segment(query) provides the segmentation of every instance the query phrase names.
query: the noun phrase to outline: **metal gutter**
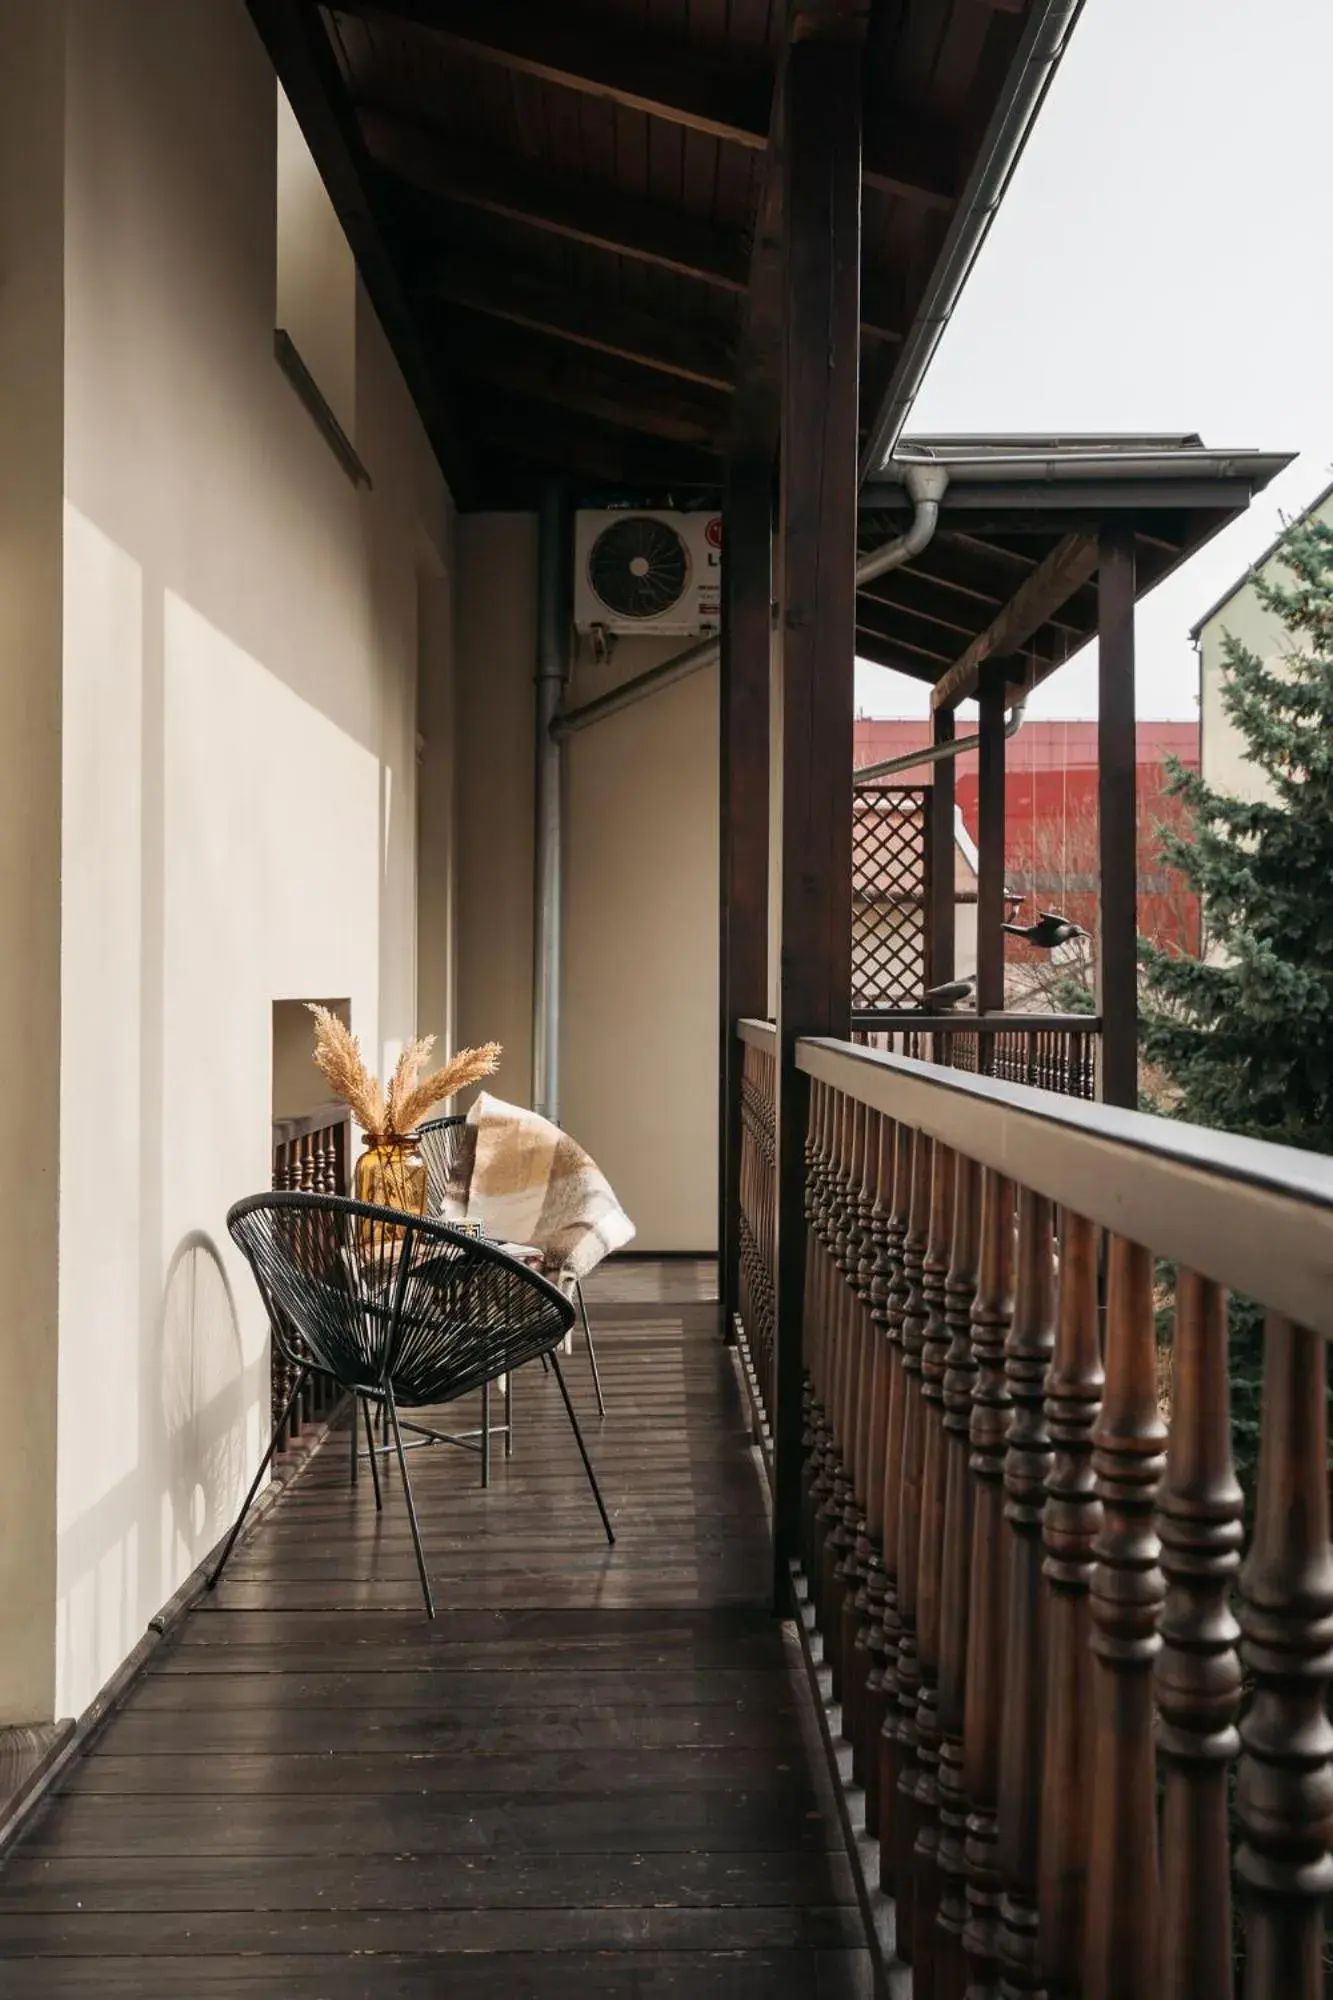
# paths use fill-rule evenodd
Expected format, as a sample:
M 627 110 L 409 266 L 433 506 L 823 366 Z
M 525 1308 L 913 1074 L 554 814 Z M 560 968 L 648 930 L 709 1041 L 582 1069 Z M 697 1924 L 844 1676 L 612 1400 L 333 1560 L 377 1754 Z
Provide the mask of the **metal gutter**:
M 861 458 L 862 481 L 879 473 L 892 456 L 931 359 L 979 253 L 1080 14 L 1084 0 L 1035 0 L 1023 31 L 1002 100 L 992 118 L 936 263 L 930 284 L 909 331 Z

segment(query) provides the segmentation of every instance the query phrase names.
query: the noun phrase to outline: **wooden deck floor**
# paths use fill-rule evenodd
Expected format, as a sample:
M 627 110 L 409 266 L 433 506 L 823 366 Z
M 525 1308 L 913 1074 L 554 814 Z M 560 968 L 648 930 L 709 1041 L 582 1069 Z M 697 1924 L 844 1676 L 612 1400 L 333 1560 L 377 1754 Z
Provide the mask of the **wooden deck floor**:
M 610 1414 L 598 1425 L 580 1345 L 568 1368 L 620 1539 L 607 1550 L 553 1385 L 534 1367 L 520 1378 L 515 1457 L 481 1493 L 475 1458 L 437 1447 L 410 1458 L 441 1615 L 432 1626 L 422 1612 L 400 1488 L 377 1520 L 368 1480 L 348 1491 L 346 1442 L 335 1436 L 237 1555 L 221 1589 L 194 1610 L 0 1871 L 0 1989 L 8 2000 L 116 1999 L 259 2000 L 584 2000 L 584 1996 L 675 1995 L 684 2000 L 863 2000 L 872 1990 L 857 1908 L 793 1650 L 765 1608 L 769 1561 L 763 1499 L 728 1358 L 714 1335 L 707 1266 L 623 1263 L 604 1275 L 592 1298 Z

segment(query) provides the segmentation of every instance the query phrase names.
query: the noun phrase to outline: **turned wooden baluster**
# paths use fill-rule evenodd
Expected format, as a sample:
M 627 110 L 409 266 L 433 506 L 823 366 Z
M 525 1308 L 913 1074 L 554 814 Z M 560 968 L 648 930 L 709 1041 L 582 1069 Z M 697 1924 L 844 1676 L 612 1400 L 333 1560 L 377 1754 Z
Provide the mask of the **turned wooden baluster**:
M 805 1177 L 806 1264 L 803 1312 L 803 1331 L 806 1371 L 803 1393 L 803 1475 L 799 1550 L 802 1568 L 808 1579 L 810 1562 L 811 1495 L 818 1468 L 820 1391 L 822 1375 L 822 1333 L 818 1312 L 818 1262 L 820 1250 L 818 1228 L 819 1193 L 824 1106 L 828 1087 L 815 1080 L 811 1086 Z
M 1236 1866 L 1248 1925 L 1244 2000 L 1315 2000 L 1326 1991 L 1322 1972 L 1325 1902 L 1333 1887 L 1329 1849 L 1333 1831 L 1333 1739 L 1326 1709 L 1333 1664 L 1333 1565 L 1330 1561 L 1325 1341 L 1273 1315 L 1266 1325 L 1260 1450 L 1252 1543 L 1241 1574 L 1242 1660 L 1255 1689 L 1240 1730 L 1242 1746 L 1236 1799 L 1241 1836 Z
M 1092 1438 L 1100 1407 L 1103 1381 L 1097 1293 L 1097 1232 L 1089 1222 L 1066 1211 L 1062 1218 L 1055 1355 L 1048 1378 L 1045 1409 L 1053 1450 L 1043 1529 L 1047 1662 L 1039 1844 L 1039 1924 L 1041 1963 L 1048 1991 L 1062 2000 L 1079 2000 L 1090 1814 L 1091 1725 L 1088 1592 L 1093 1568 L 1093 1545 L 1103 1517 L 1091 1466 Z
M 1237 1752 L 1241 1675 L 1230 1597 L 1242 1542 L 1242 1496 L 1231 1457 L 1227 1300 L 1221 1289 L 1182 1269 L 1178 1274 L 1172 1365 L 1172 1405 L 1166 1471 L 1159 1503 L 1159 1528 L 1167 1589 L 1154 1682 L 1160 1756 L 1164 1767 L 1160 2000 L 1232 2000 L 1233 1986 L 1227 1778 Z
M 1041 1532 L 1046 1483 L 1053 1464 L 1045 1407 L 1046 1377 L 1055 1348 L 1056 1282 L 1053 1208 L 1047 1200 L 1023 1189 L 1019 1201 L 1019 1277 L 1012 1328 L 1005 1342 L 1005 1377 L 1010 1406 L 1004 1466 L 1005 1512 L 1009 1541 L 1005 1563 L 1004 1666 L 997 1795 L 996 1864 L 1000 1887 L 998 1947 L 1001 1964 L 1000 1991 L 1005 2000 L 1029 2000 L 1043 1992 L 1037 1926 L 1038 1838 L 1045 1680 Z
M 888 1412 L 885 1448 L 883 1518 L 884 1600 L 881 1644 L 882 1662 L 879 1688 L 867 1694 L 867 1725 L 876 1706 L 881 1716 L 878 1750 L 879 1781 L 875 1797 L 877 1812 L 873 1823 L 867 1814 L 867 1827 L 879 1840 L 880 1885 L 886 1893 L 893 1893 L 895 1860 L 893 1832 L 897 1781 L 898 1649 L 903 1630 L 898 1605 L 898 1591 L 905 1390 L 903 1363 L 903 1324 L 909 1293 L 905 1252 L 913 1189 L 915 1136 L 910 1127 L 900 1123 L 894 1136 L 893 1201 L 888 1228 L 889 1279 L 886 1311 L 889 1352 Z
M 977 1365 L 973 1342 L 973 1310 L 977 1295 L 981 1238 L 981 1169 L 961 1154 L 956 1161 L 951 1259 L 946 1281 L 946 1318 L 950 1336 L 943 1387 L 945 1481 L 940 1626 L 938 1813 L 938 1863 L 940 1887 L 937 1927 L 937 1990 L 943 2000 L 961 2000 L 967 1983 L 962 1941 L 968 1913 L 965 1884 L 968 1802 L 964 1787 L 964 1729 L 967 1700 L 969 1604 L 973 1498 L 969 1443 Z
M 847 1135 L 834 1254 L 835 1269 L 832 1315 L 837 1347 L 834 1401 L 834 1438 L 837 1454 L 833 1490 L 828 1505 L 829 1524 L 825 1546 L 818 1619 L 830 1672 L 834 1699 L 840 1701 L 843 1693 L 842 1610 L 846 1582 L 845 1561 L 854 1539 L 846 1523 L 852 1492 L 852 1438 L 851 1405 L 857 1362 L 854 1299 L 847 1276 L 859 1257 L 859 1213 L 857 1195 L 865 1127 L 865 1108 L 852 1100 L 847 1105 Z
M 811 1421 L 812 1441 L 802 1517 L 802 1562 L 809 1588 L 813 1589 L 818 1560 L 816 1518 L 827 1492 L 828 1417 L 827 1396 L 828 1345 L 823 1306 L 823 1292 L 837 1096 L 830 1086 L 819 1085 L 818 1121 L 810 1198 L 811 1242 L 807 1279 L 810 1295 L 812 1394 Z
M 844 1410 L 846 1475 L 842 1529 L 843 1553 L 836 1575 L 838 1631 L 833 1635 L 841 1682 L 842 1734 L 850 1738 L 855 1727 L 857 1690 L 853 1679 L 851 1658 L 856 1632 L 856 1599 L 864 1578 L 858 1551 L 864 1535 L 864 1493 L 865 1403 L 863 1393 L 869 1356 L 869 1323 L 863 1292 L 869 1254 L 869 1222 L 871 1203 L 866 1191 L 872 1146 L 872 1113 L 867 1106 L 858 1106 L 857 1139 L 849 1197 L 848 1241 L 843 1273 L 845 1290 L 844 1311 L 847 1334 L 847 1362 L 844 1380 Z
M 825 1359 L 825 1420 L 823 1494 L 816 1521 L 816 1569 L 812 1584 L 817 1615 L 822 1619 L 822 1603 L 829 1586 L 829 1573 L 838 1551 L 828 1552 L 833 1527 L 840 1520 L 841 1498 L 837 1491 L 841 1475 L 841 1415 L 839 1405 L 842 1347 L 839 1315 L 842 1289 L 839 1265 L 839 1238 L 845 1235 L 845 1205 L 853 1110 L 852 1102 L 839 1092 L 835 1098 L 831 1161 L 821 1274 L 821 1305 Z
M 811 1559 L 808 1580 L 812 1604 L 818 1606 L 836 1458 L 833 1434 L 833 1377 L 836 1346 L 831 1320 L 832 1250 L 837 1224 L 839 1162 L 846 1100 L 830 1088 L 824 1169 L 822 1177 L 817 1264 L 817 1315 L 820 1329 L 818 1345 L 821 1367 L 819 1387 L 820 1407 L 818 1462 L 811 1494 Z
M 844 1675 L 842 1732 L 853 1748 L 853 1775 L 857 1783 L 864 1783 L 864 1756 L 861 1739 L 861 1711 L 869 1660 L 865 1639 L 870 1553 L 868 1518 L 872 1481 L 872 1438 L 879 1338 L 871 1313 L 876 1253 L 875 1227 L 882 1121 L 880 1114 L 867 1109 L 860 1190 L 860 1252 L 856 1275 L 859 1362 L 854 1411 L 854 1544 L 847 1557 L 842 1640 Z
M 873 1837 L 878 1832 L 880 1771 L 879 1738 L 883 1720 L 884 1618 L 885 1586 L 884 1551 L 884 1492 L 889 1416 L 892 1355 L 889 1337 L 888 1306 L 893 1266 L 890 1235 L 896 1131 L 895 1122 L 884 1116 L 878 1122 L 875 1199 L 871 1215 L 872 1264 L 869 1288 L 869 1308 L 873 1348 L 868 1445 L 864 1614 L 857 1641 L 866 1658 L 859 1672 L 860 1712 L 854 1747 L 853 1775 L 866 1789 L 866 1825 Z
M 1093 1466 L 1104 1510 L 1091 1585 L 1094 1721 L 1091 1843 L 1089 1856 L 1085 1953 L 1085 2000 L 1140 2000 L 1154 1988 L 1159 1952 L 1159 1895 L 1151 1669 L 1161 1644 L 1157 1628 L 1165 1592 L 1155 1521 L 1155 1500 L 1164 1465 L 1165 1427 L 1158 1408 L 1152 1252 L 1111 1235 L 1107 1255 L 1106 1378 L 1102 1410 L 1094 1438 Z
M 921 1531 L 921 1493 L 925 1435 L 921 1387 L 921 1359 L 926 1320 L 924 1261 L 930 1216 L 934 1142 L 921 1132 L 914 1137 L 910 1218 L 904 1246 L 905 1279 L 908 1289 L 902 1326 L 903 1418 L 898 1517 L 896 1708 L 886 1717 L 885 1732 L 892 1733 L 893 1793 L 887 1790 L 888 1772 L 883 1772 L 881 1813 L 891 1814 L 899 1955 L 910 1964 L 914 1954 L 914 1850 L 918 1824 L 916 1801 L 917 1698 L 920 1678 L 916 1620 Z
M 998 1881 L 995 1851 L 1004 1649 L 1003 1470 L 1010 1401 L 1004 1369 L 1005 1346 L 1015 1309 L 1015 1187 L 1008 1178 L 987 1170 L 982 1187 L 980 1280 L 971 1322 L 976 1373 L 972 1390 L 969 1435 L 969 1471 L 974 1482 L 961 1790 L 967 1801 L 964 1947 L 971 1980 L 968 1992 L 993 1994 L 998 1970 Z
M 916 1797 L 918 1820 L 915 1842 L 914 1937 L 914 2000 L 934 2000 L 938 1940 L 935 1928 L 939 1897 L 938 1844 L 939 1678 L 945 1485 L 944 1381 L 951 1334 L 945 1314 L 952 1243 L 952 1220 L 956 1158 L 950 1149 L 936 1142 L 932 1180 L 931 1226 L 922 1273 L 927 1309 L 922 1351 L 922 1391 L 925 1431 L 921 1496 L 920 1547 L 917 1596 L 918 1687 Z

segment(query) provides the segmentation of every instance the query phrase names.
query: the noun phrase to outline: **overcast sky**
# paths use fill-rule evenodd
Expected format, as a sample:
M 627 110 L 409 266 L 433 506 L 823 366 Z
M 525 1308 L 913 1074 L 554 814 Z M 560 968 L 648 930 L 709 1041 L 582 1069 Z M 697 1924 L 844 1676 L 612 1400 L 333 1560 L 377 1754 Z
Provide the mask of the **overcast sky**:
M 1209 447 L 1297 450 L 1301 457 L 1248 511 L 1146 599 L 1139 610 L 1138 711 L 1141 717 L 1192 717 L 1197 711 L 1191 624 L 1333 474 L 1333 243 L 1330 227 L 1329 94 L 1333 76 L 1333 5 L 1318 0 L 1089 0 L 993 228 L 914 409 L 908 431 L 1198 431 Z M 1095 655 L 1087 648 L 1033 697 L 1031 715 L 1083 717 L 1096 714 Z M 860 662 L 856 688 L 861 711 L 886 716 L 926 713 L 926 687 Z

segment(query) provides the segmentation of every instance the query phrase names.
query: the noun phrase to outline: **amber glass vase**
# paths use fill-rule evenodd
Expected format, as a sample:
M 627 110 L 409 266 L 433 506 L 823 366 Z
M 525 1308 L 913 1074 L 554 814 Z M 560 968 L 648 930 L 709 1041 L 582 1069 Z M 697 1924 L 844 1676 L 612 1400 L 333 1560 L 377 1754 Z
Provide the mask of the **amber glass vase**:
M 427 1202 L 427 1168 L 418 1150 L 415 1137 L 400 1138 L 367 1135 L 367 1145 L 354 1165 L 354 1199 L 373 1205 L 400 1210 L 413 1215 L 424 1215 Z M 363 1242 L 371 1235 L 377 1240 L 388 1235 L 388 1230 L 364 1220 L 358 1230 Z

